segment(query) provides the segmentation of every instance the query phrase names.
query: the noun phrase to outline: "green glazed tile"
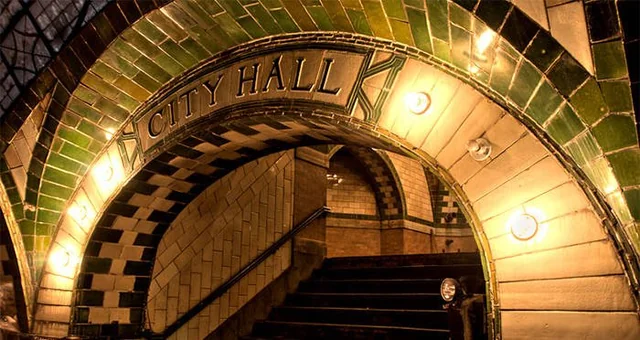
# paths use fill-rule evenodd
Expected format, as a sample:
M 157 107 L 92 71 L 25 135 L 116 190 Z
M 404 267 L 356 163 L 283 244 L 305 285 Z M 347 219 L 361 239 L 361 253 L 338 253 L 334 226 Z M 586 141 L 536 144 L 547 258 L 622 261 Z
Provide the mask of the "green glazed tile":
M 127 42 L 120 38 L 116 38 L 109 48 L 113 49 L 114 53 L 129 61 L 134 61 L 142 55 L 142 54 Z
M 172 79 L 171 75 L 151 60 L 143 56 L 136 61 L 135 65 L 147 74 L 149 75 L 159 82 L 165 83 Z
M 14 204 L 11 208 L 11 209 L 16 219 L 24 218 L 24 216 L 25 212 L 23 207 L 22 204 Z
M 36 226 L 36 235 L 41 236 L 45 236 L 50 235 L 51 230 L 50 225 L 41 223 L 37 223 Z M 43 211 L 45 210 L 41 210 L 39 211 Z
M 236 0 L 225 0 L 221 1 L 217 1 L 229 14 L 235 18 L 238 18 L 243 16 L 247 14 L 247 13 L 241 4 Z
M 271 34 L 275 34 L 282 33 L 282 29 L 278 25 L 273 18 L 262 5 L 256 3 L 256 5 L 245 7 L 252 15 L 252 16 L 256 18 L 264 30 Z
M 60 152 L 63 155 L 76 160 L 80 162 L 85 164 L 89 164 L 93 159 L 95 155 L 85 150 L 71 144 L 65 143 L 62 148 Z
M 49 211 L 42 209 L 38 209 L 38 216 L 37 221 L 44 223 L 56 224 L 60 216 L 60 213 L 55 211 Z M 45 196 L 40 196 L 39 207 L 53 206 L 60 207 L 56 211 L 62 211 L 66 205 L 66 201 L 52 199 L 51 203 L 47 202 L 48 198 Z M 36 229 L 38 226 L 36 224 Z
M 629 223 L 633 221 L 633 217 L 632 217 L 623 194 L 620 190 L 615 192 L 607 196 L 607 201 L 610 205 L 616 216 L 620 219 L 621 223 L 625 224 Z
M 69 104 L 69 109 L 76 113 L 80 116 L 90 120 L 91 121 L 95 122 L 99 121 L 102 115 L 99 111 L 94 108 L 89 106 L 83 102 L 77 99 L 72 97 Z
M 129 112 L 133 112 L 140 104 L 141 103 L 128 95 L 124 93 L 120 93 L 115 100 L 119 103 L 119 106 L 121 106 Z M 103 119 L 107 118 L 109 117 L 103 117 Z
M 160 48 L 187 69 L 195 65 L 197 61 L 194 57 L 189 54 L 181 47 L 170 39 L 159 45 Z M 137 99 L 138 97 L 133 96 Z M 124 91 L 128 93 L 130 92 Z
M 413 37 L 416 47 L 428 53 L 432 53 L 431 38 L 424 11 L 418 10 L 411 8 L 406 8 L 409 21 Z
M 146 18 L 142 18 L 132 27 L 136 30 L 146 38 L 154 43 L 158 44 L 167 39 L 167 35 L 157 28 L 157 26 L 148 21 Z
M 201 1 L 197 4 L 205 11 L 209 14 L 209 15 L 214 16 L 224 11 L 224 9 L 214 1 Z
M 147 75 L 143 73 L 140 73 L 132 79 L 135 83 L 139 85 L 149 92 L 153 93 L 161 87 L 161 84 L 157 82 Z
M 598 146 L 598 142 L 597 141 L 590 132 L 588 132 L 578 137 L 572 142 L 568 144 L 565 148 L 573 158 L 579 166 L 581 166 L 592 161 L 594 159 L 602 154 L 602 152 Z
M 625 81 L 618 81 L 616 82 L 600 82 L 599 84 L 610 111 L 615 112 L 628 112 L 633 111 L 633 106 L 632 101 L 630 84 Z
M 100 95 L 95 92 L 82 85 L 79 85 L 74 92 L 73 96 L 89 104 L 93 104 L 97 99 Z
M 157 56 L 161 52 L 156 45 L 134 30 L 125 30 L 122 34 L 123 39 L 134 47 L 143 54 L 149 57 Z
M 180 2 L 172 2 L 163 8 L 164 15 L 165 14 L 180 26 L 186 29 L 190 28 L 195 26 L 202 25 L 199 21 L 197 17 L 190 13 L 184 10 L 184 9 L 180 4 Z
M 146 17 L 161 30 L 175 41 L 180 41 L 188 36 L 188 33 L 169 18 L 161 11 L 153 11 Z
M 433 42 L 434 55 L 438 58 L 445 61 L 450 62 L 451 62 L 450 49 L 450 48 L 449 44 L 445 42 L 435 38 L 434 37 Z
M 404 2 L 406 5 L 418 8 L 424 8 L 424 0 L 404 0 Z
M 563 53 L 560 57 L 548 71 L 547 73 L 548 77 L 563 95 L 570 96 L 574 90 L 580 86 L 589 77 L 589 73 L 570 55 L 567 53 Z
M 85 148 L 89 145 L 91 140 L 88 136 L 81 133 L 74 129 L 71 129 L 61 125 L 58 130 L 58 136 L 63 139 L 74 144 L 79 146 Z
M 228 13 L 223 13 L 213 18 L 216 22 L 224 32 L 228 34 L 232 41 L 238 44 L 248 41 L 250 38 L 247 34 L 242 28 L 236 21 L 235 19 L 231 17 Z
M 582 119 L 589 125 L 596 121 L 608 112 L 607 107 L 605 103 L 599 87 L 594 79 L 590 78 L 587 82 L 570 97 L 570 101 Z
M 208 51 L 195 40 L 190 38 L 188 38 L 178 44 L 196 59 L 196 60 L 201 61 L 210 57 L 211 57 L 211 53 Z
M 378 37 L 388 39 L 392 39 L 391 31 L 387 22 L 387 18 L 381 5 L 379 2 L 369 1 L 363 1 L 362 4 L 369 23 L 372 30 L 375 36 Z
M 368 35 L 372 35 L 372 32 L 367 21 L 366 17 L 362 11 L 350 9 L 345 10 L 356 32 L 362 34 Z
M 209 28 L 215 25 L 209 14 L 194 2 L 183 2 L 175 2 L 185 13 L 189 17 L 196 21 L 199 26 Z
M 606 158 L 598 158 L 588 164 L 581 167 L 588 177 L 595 185 L 601 192 L 606 193 L 616 190 L 619 186 L 610 166 Z
M 541 30 L 536 36 L 525 52 L 525 57 L 528 59 L 542 71 L 546 71 L 552 63 L 559 56 L 563 49 L 560 44 L 548 34 Z
M 33 251 L 35 247 L 34 246 L 35 241 L 33 236 L 23 236 L 23 241 L 25 250 L 28 251 Z
M 542 76 L 534 66 L 526 61 L 524 59 L 521 63 L 519 68 L 509 89 L 508 95 L 513 101 L 517 105 L 522 108 L 524 108 L 532 95 Z
M 492 66 L 491 74 L 490 87 L 495 91 L 503 95 L 506 95 L 508 90 L 511 83 L 511 80 L 515 73 L 516 61 L 509 57 L 507 53 L 506 53 L 501 50 L 499 50 L 496 55 L 493 67 Z
M 390 19 L 389 21 L 395 40 L 402 43 L 412 46 L 415 46 L 412 35 L 410 27 L 408 23 L 400 20 Z
M 584 125 L 577 116 L 571 107 L 565 104 L 558 114 L 552 119 L 546 128 L 547 131 L 558 144 L 563 145 L 585 129 Z
M 282 2 L 281 4 L 280 0 L 260 0 L 260 1 L 265 8 L 269 9 L 273 9 L 282 7 Z M 333 0 L 336 1 L 338 0 Z
M 82 82 L 87 87 L 104 96 L 111 99 L 115 98 L 119 92 L 117 88 L 109 84 L 97 76 L 90 72 L 83 77 Z
M 19 222 L 19 226 L 20 230 L 23 235 L 34 235 L 35 233 L 35 222 L 31 220 L 22 220 L 20 221 Z M 19 206 L 20 209 L 23 209 L 23 206 Z
M 151 93 L 129 79 L 124 77 L 120 77 L 114 84 L 116 86 L 122 91 L 126 93 L 132 97 L 140 101 L 145 101 L 149 97 Z
M 40 195 L 38 199 L 38 207 L 40 208 L 57 211 L 61 211 L 66 206 L 66 200 L 62 200 L 51 197 L 44 195 Z M 50 223 L 54 223 L 57 221 L 43 220 L 40 216 L 43 214 L 39 213 L 37 219 L 37 221 L 45 222 Z
M 120 73 L 112 68 L 108 65 L 100 61 L 97 61 L 94 65 L 91 70 L 97 75 L 104 80 L 110 83 L 111 83 L 117 78 Z
M 451 2 L 449 4 L 449 17 L 452 23 L 456 24 L 468 30 L 471 30 L 471 14 L 459 6 Z
M 402 5 L 402 1 L 396 0 L 381 0 L 387 17 L 393 19 L 406 20 L 407 19 Z
M 631 242 L 636 252 L 636 253 L 640 253 L 640 224 L 636 223 L 632 224 L 630 224 L 625 227 L 625 232 L 627 236 Z
M 541 125 L 555 112 L 563 101 L 561 97 L 558 95 L 556 90 L 545 80 L 541 84 L 529 105 L 526 112 L 531 118 Z
M 630 189 L 624 191 L 624 195 L 631 214 L 635 221 L 640 221 L 640 189 Z
M 291 15 L 293 19 L 297 24 L 297 26 L 301 28 L 302 31 L 310 31 L 317 30 L 317 28 L 307 13 L 304 7 L 297 1 L 284 1 L 283 3 L 287 10 Z
M 338 0 L 326 0 L 322 2 L 328 14 L 331 19 L 333 24 L 338 30 L 346 32 L 354 32 L 354 29 L 351 24 L 343 6 Z
M 167 54 L 161 54 L 152 59 L 158 65 L 165 71 L 173 77 L 181 73 L 186 69 L 170 56 Z
M 77 129 L 79 131 L 88 136 L 91 136 L 92 139 L 98 139 L 104 141 L 102 142 L 106 142 L 106 137 L 104 131 L 96 126 L 95 124 L 88 122 L 84 119 L 79 125 Z
M 56 153 L 50 153 L 49 158 L 48 156 L 47 164 L 60 169 L 70 172 L 74 173 L 79 174 L 80 170 L 84 168 L 83 164 L 69 158 L 63 157 Z
M 298 26 L 284 9 L 277 9 L 270 12 L 276 21 L 283 30 L 287 33 L 293 33 L 301 31 Z
M 610 79 L 623 77 L 627 75 L 627 69 L 625 59 L 624 48 L 620 40 L 616 41 L 608 42 L 593 45 L 593 52 L 596 71 L 596 76 L 600 79 Z
M 448 9 L 447 0 L 431 0 L 426 2 L 427 6 L 427 10 L 429 18 L 430 29 L 433 37 L 438 38 L 444 41 L 449 41 Z
M 640 148 L 634 148 L 632 149 L 628 149 L 608 155 L 607 157 L 611 163 L 614 172 L 622 187 L 640 184 L 640 165 Z
M 252 17 L 248 16 L 241 18 L 237 19 L 237 21 L 252 38 L 255 39 L 263 37 L 267 35 L 267 33 L 255 21 Z
M 593 134 L 598 141 L 604 152 L 616 150 L 625 147 L 637 144 L 636 126 L 632 117 L 630 116 L 616 115 L 611 115 L 605 118 L 592 128 Z
M 117 105 L 113 102 L 105 98 L 101 98 L 94 104 L 94 108 L 100 111 L 104 115 L 106 115 L 119 121 L 123 121 L 128 118 L 130 113 L 128 111 Z
M 470 65 L 470 61 L 471 37 L 470 33 L 469 33 L 463 29 L 453 26 L 451 28 L 451 44 L 452 46 L 451 51 L 452 55 L 453 63 L 461 69 L 467 71 Z
M 307 7 L 307 10 L 316 24 L 320 30 L 331 31 L 335 30 L 332 22 L 324 7 L 314 6 L 312 7 Z

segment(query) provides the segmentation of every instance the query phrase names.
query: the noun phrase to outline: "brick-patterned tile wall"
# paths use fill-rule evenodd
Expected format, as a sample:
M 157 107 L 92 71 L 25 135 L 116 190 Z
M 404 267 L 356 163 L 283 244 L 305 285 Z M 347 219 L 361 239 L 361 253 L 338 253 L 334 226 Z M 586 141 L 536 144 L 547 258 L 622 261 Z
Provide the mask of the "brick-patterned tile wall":
M 328 175 L 337 175 L 337 179 L 343 179 L 339 185 L 336 181 L 328 180 L 327 193 L 327 203 L 333 213 L 339 213 L 373 215 L 378 215 L 378 211 L 374 192 L 364 175 L 365 171 L 360 164 L 346 153 L 341 150 L 331 159 Z
M 424 220 L 433 222 L 433 214 L 428 185 L 424 173 L 422 165 L 418 162 L 409 158 L 394 153 L 386 152 L 395 167 L 403 187 L 407 209 L 407 215 L 419 218 Z
M 170 227 L 159 245 L 148 302 L 149 318 L 153 331 L 160 332 L 204 298 L 214 289 L 239 270 L 284 233 L 291 228 L 292 182 L 293 174 L 293 150 L 270 155 L 242 166 L 208 188 L 187 206 Z M 222 297 L 201 312 L 173 335 L 178 339 L 203 338 L 289 266 L 290 245 L 287 245 L 252 272 Z

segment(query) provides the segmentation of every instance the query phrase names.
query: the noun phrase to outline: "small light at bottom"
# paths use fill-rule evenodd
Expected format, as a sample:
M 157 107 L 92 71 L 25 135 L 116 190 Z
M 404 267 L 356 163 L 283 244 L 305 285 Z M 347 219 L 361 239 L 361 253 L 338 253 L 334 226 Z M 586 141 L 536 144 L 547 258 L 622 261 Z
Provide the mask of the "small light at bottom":
M 405 103 L 408 110 L 417 115 L 425 113 L 429 108 L 431 104 L 431 98 L 427 93 L 423 92 L 410 92 L 405 97 Z
M 536 219 L 531 215 L 527 214 L 523 214 L 518 216 L 511 221 L 510 229 L 512 234 L 516 239 L 524 241 L 531 239 L 537 232 L 538 228 L 538 223 Z

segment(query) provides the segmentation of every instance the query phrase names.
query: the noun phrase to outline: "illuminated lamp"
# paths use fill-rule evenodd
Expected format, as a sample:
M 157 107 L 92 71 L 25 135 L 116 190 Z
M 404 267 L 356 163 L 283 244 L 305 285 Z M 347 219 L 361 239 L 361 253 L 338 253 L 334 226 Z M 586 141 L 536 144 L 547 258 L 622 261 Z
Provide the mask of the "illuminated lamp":
M 510 223 L 510 229 L 512 234 L 515 238 L 519 240 L 524 241 L 531 239 L 537 232 L 538 228 L 538 223 L 536 219 L 532 215 L 526 214 L 522 214 L 514 218 Z
M 76 221 L 80 222 L 86 219 L 87 215 L 87 210 L 85 206 L 83 205 L 74 204 L 73 206 L 69 208 L 68 212 L 70 216 L 74 218 Z
M 94 167 L 93 173 L 96 178 L 97 179 L 103 181 L 110 181 L 112 178 L 114 173 L 113 169 L 110 165 L 106 164 L 99 164 Z
M 419 115 L 424 114 L 429 108 L 431 104 L 431 98 L 427 93 L 423 92 L 409 92 L 405 97 L 405 104 L 408 110 L 414 114 Z
M 452 278 L 445 278 L 442 282 L 441 284 L 440 291 L 441 296 L 445 302 L 451 302 L 456 296 L 456 295 L 459 291 L 460 286 L 457 280 L 456 280 Z
M 492 147 L 488 140 L 481 138 L 477 138 L 479 139 L 470 140 L 466 146 L 469 153 L 472 158 L 477 161 L 481 161 L 485 160 L 491 155 Z
M 70 254 L 67 250 L 63 249 L 58 249 L 51 254 L 49 259 L 50 263 L 54 265 L 55 267 L 62 268 L 67 267 L 71 262 L 71 256 Z

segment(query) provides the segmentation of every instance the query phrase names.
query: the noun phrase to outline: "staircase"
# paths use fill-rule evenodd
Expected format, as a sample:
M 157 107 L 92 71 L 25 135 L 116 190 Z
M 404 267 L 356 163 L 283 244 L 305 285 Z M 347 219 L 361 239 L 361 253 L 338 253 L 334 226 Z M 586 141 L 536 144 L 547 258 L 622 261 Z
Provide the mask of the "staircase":
M 414 339 L 449 339 L 448 313 L 442 308 L 443 302 L 439 293 L 441 279 L 448 277 L 458 278 L 464 275 L 476 275 L 482 278 L 482 270 L 478 253 L 457 253 L 451 254 L 408 255 L 333 258 L 325 260 L 321 269 L 315 271 L 310 279 L 300 284 L 296 292 L 288 296 L 284 304 L 273 308 L 267 320 L 257 322 L 253 327 L 252 334 L 243 339 Z

